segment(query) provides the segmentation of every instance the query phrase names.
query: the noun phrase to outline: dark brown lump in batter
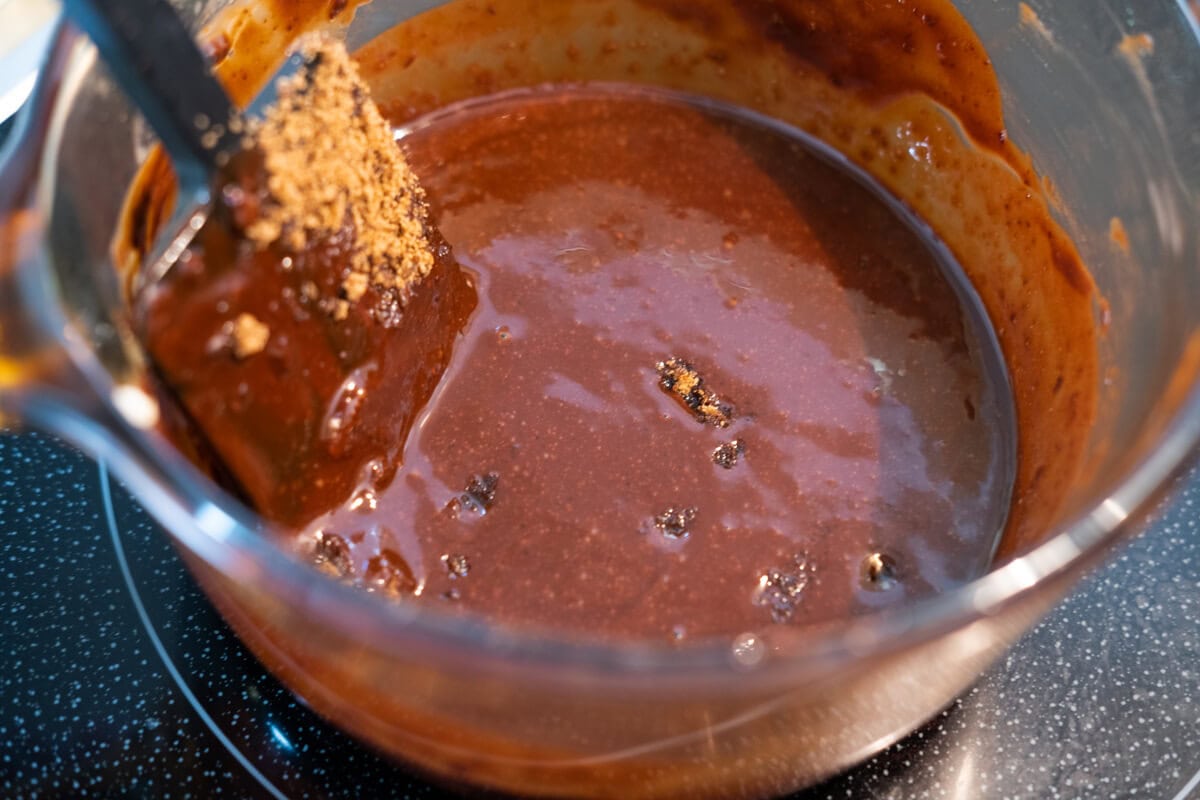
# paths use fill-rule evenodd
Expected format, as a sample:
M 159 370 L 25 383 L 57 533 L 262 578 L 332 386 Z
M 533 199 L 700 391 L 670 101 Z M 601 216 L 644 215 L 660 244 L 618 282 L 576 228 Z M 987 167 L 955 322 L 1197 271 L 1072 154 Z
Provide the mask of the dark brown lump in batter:
M 894 560 L 886 554 L 877 552 L 869 554 L 863 561 L 862 568 L 862 579 L 865 586 L 870 589 L 877 591 L 885 591 L 894 587 L 898 581 L 896 565 Z
M 811 579 L 810 566 L 805 556 L 796 555 L 789 566 L 781 568 L 773 568 L 760 576 L 756 589 L 754 603 L 769 610 L 772 620 L 777 623 L 790 622 L 801 605 L 805 591 Z
M 473 476 L 464 488 L 463 493 L 449 503 L 448 508 L 455 515 L 464 510 L 484 516 L 495 504 L 499 482 L 499 475 L 493 472 Z
M 739 439 L 736 439 L 719 445 L 712 451 L 712 458 L 715 464 L 724 469 L 732 469 L 738 462 L 741 457 L 745 452 L 745 444 L 743 440 Z
M 337 578 L 344 578 L 353 575 L 353 569 L 349 547 L 344 539 L 337 535 L 318 531 L 313 538 L 313 561 L 323 572 Z
M 360 585 L 368 591 L 378 591 L 392 598 L 401 598 L 410 597 L 419 590 L 420 585 L 407 562 L 392 550 L 384 549 L 376 556 L 372 557 L 363 571 Z
M 672 539 L 683 539 L 689 536 L 689 528 L 696 518 L 699 509 L 692 507 L 676 508 L 671 507 L 654 517 L 654 526 L 665 536 Z
M 446 554 L 441 557 L 442 562 L 445 567 L 448 574 L 452 579 L 457 578 L 464 578 L 470 573 L 470 563 L 466 556 L 461 554 Z
M 704 379 L 692 365 L 683 359 L 675 357 L 656 363 L 660 386 L 679 400 L 700 422 L 722 428 L 728 427 L 733 417 L 733 407 L 705 386 Z

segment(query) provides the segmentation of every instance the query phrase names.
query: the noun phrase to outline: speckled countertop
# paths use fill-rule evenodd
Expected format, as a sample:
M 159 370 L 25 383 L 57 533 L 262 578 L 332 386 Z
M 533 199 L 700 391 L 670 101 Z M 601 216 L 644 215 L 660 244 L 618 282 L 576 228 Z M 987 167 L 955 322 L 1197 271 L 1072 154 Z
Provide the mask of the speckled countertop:
M 94 463 L 46 436 L 0 434 L 0 758 L 0 797 L 440 797 L 440 792 L 352 742 L 301 706 L 258 665 L 211 610 L 154 524 Z M 1147 531 L 1092 577 L 952 707 L 912 736 L 871 761 L 793 800 L 964 798 L 1200 798 L 1200 480 L 1193 471 Z

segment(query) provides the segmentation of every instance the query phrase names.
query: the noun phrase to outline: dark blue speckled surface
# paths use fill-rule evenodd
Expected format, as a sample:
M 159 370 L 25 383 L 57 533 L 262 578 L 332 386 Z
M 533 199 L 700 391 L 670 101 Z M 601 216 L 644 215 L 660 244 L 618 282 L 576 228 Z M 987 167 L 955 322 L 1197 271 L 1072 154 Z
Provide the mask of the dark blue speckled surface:
M 0 435 L 0 797 L 63 797 L 438 797 L 444 794 L 355 744 L 298 704 L 250 657 L 197 592 L 163 535 L 118 487 L 108 495 L 116 534 L 108 524 L 107 479 L 96 464 L 44 435 Z M 910 738 L 858 768 L 795 799 L 840 798 L 1183 798 L 1192 796 L 1200 767 L 1200 537 L 1197 522 L 1200 476 L 1193 472 L 1150 529 L 1092 577 L 953 707 Z

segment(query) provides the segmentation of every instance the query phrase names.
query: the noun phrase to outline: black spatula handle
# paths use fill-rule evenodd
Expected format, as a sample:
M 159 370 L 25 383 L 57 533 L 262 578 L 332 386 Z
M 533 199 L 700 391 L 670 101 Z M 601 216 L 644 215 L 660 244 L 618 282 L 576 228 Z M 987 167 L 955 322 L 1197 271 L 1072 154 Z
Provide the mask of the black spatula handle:
M 210 71 L 210 67 L 191 34 L 167 0 L 63 0 L 67 15 L 91 37 L 117 81 L 140 109 L 170 154 L 182 181 L 191 178 L 207 179 L 218 165 L 240 145 L 240 136 L 229 129 L 236 112 L 229 98 Z

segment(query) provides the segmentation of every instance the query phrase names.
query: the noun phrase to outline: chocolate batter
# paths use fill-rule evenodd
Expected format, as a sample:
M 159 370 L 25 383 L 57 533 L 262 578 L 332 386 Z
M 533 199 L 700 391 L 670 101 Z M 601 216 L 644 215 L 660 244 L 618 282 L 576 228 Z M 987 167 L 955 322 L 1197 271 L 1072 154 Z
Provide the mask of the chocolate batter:
M 420 119 L 402 139 L 458 261 L 444 256 L 405 309 L 400 336 L 366 314 L 334 322 L 304 304 L 306 281 L 339 281 L 345 256 L 335 243 L 307 251 L 283 268 L 283 253 L 239 251 L 215 222 L 200 239 L 186 273 L 158 290 L 146 319 L 149 349 L 250 500 L 268 518 L 302 530 L 300 541 L 330 573 L 396 597 L 468 610 L 510 622 L 615 636 L 682 639 L 820 621 L 948 588 L 984 571 L 1003 525 L 1011 482 L 1011 414 L 999 356 L 976 310 L 963 305 L 928 242 L 843 169 L 816 157 L 795 133 L 740 112 L 645 89 L 560 87 L 491 97 Z M 248 311 L 283 336 L 283 345 L 249 356 L 214 351 L 207 332 Z
M 569 639 L 639 635 L 648 643 L 688 648 L 709 629 L 737 662 L 781 677 L 808 666 L 809 621 L 828 615 L 817 642 L 852 609 L 902 600 L 977 571 L 992 545 L 991 526 L 940 528 L 952 509 L 1009 513 L 996 559 L 1023 553 L 1057 528 L 1086 459 L 1099 382 L 1095 289 L 1029 158 L 1006 132 L 1000 84 L 981 40 L 949 0 L 453 0 L 374 34 L 400 6 L 365 16 L 354 35 L 373 34 L 354 57 L 389 122 L 402 128 L 465 99 L 486 103 L 405 138 L 478 303 L 404 446 L 397 476 L 297 527 L 328 570 L 425 610 L 555 626 Z M 752 675 L 629 683 L 636 666 L 562 669 L 460 634 L 412 638 L 408 629 L 334 617 L 317 585 L 304 609 L 281 609 L 269 586 L 232 582 L 196 557 L 191 565 L 224 617 L 267 666 L 322 714 L 375 746 L 439 775 L 522 794 L 657 796 L 779 796 L 891 736 L 939 693 L 887 672 L 824 673 L 825 699 Z M 499 120 L 498 92 L 583 82 L 643 84 L 726 101 L 796 127 L 835 149 L 936 230 L 982 300 L 1008 368 L 1018 426 L 1012 504 L 982 490 L 983 475 L 1005 475 L 1002 401 L 968 410 L 965 399 L 1002 389 L 974 312 L 946 288 L 925 247 L 888 213 L 879 213 L 903 243 L 860 235 L 877 216 L 839 177 L 824 180 L 809 157 L 778 157 L 795 138 L 672 102 L 610 97 L 594 113 L 617 122 L 625 112 L 641 120 L 627 143 L 563 104 Z M 259 90 L 299 31 L 349 24 L 357 0 L 256 0 L 223 10 L 205 28 L 223 84 L 242 103 Z M 697 420 L 692 393 L 663 386 L 658 363 L 685 362 L 732 418 L 724 428 Z M 160 209 L 135 186 L 115 263 L 137 266 Z M 624 470 L 630 487 L 590 529 L 578 512 L 602 485 L 589 477 Z M 883 270 L 856 263 L 855 253 L 885 256 L 910 267 Z M 616 461 L 585 458 L 603 432 L 618 437 L 600 449 Z M 515 366 L 555 354 L 540 373 L 517 373 Z M 536 423 L 546 414 L 581 425 L 566 430 Z M 472 173 L 489 182 L 487 192 L 452 177 Z M 926 381 L 900 360 L 921 353 Z M 580 492 L 541 490 L 535 474 Z M 985 420 L 1000 443 L 970 430 Z M 905 510 L 924 510 L 927 524 L 903 519 Z M 603 692 L 576 691 L 584 674 Z M 385 526 L 388 546 L 368 560 Z M 596 610 L 574 608 L 585 589 Z M 572 215 L 592 196 L 595 210 Z

